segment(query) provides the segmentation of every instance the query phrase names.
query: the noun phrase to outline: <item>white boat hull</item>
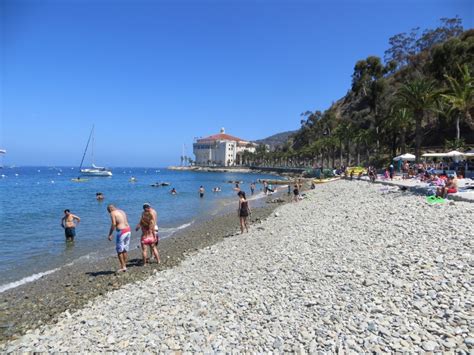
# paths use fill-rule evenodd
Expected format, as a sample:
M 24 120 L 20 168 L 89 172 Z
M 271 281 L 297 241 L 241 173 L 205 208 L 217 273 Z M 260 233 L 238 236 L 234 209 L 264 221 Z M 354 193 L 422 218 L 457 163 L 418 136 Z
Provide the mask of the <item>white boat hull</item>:
M 94 176 L 109 177 L 113 175 L 111 171 L 107 170 L 89 169 L 81 169 L 81 174 L 85 176 Z

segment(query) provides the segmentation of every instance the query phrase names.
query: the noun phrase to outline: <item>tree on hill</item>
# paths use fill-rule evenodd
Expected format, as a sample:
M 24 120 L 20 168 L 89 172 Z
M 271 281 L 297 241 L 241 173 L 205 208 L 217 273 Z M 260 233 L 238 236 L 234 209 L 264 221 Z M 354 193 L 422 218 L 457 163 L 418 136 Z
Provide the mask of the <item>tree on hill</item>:
M 401 86 L 397 92 L 397 94 L 400 99 L 402 106 L 412 111 L 414 115 L 415 125 L 415 150 L 416 162 L 418 162 L 420 157 L 420 151 L 422 136 L 422 125 L 426 117 L 427 111 L 434 111 L 436 108 L 437 99 L 439 94 L 437 90 L 434 82 L 422 77 L 416 79 Z
M 450 110 L 455 111 L 456 137 L 457 141 L 461 139 L 460 128 L 460 121 L 463 120 L 470 126 L 474 126 L 474 123 L 470 112 L 474 107 L 474 77 L 473 79 L 467 65 L 458 68 L 461 73 L 461 78 L 457 79 L 448 75 L 445 75 L 448 85 L 446 93 L 441 95 L 450 106 Z

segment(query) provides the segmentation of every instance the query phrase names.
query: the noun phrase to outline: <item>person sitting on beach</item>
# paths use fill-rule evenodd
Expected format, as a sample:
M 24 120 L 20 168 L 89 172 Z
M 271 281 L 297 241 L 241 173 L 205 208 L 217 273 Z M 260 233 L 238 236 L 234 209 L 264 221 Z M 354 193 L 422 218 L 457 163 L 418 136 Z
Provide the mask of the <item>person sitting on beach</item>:
M 131 231 L 126 214 L 124 211 L 117 209 L 114 205 L 110 204 L 107 207 L 107 211 L 109 212 L 111 220 L 111 224 L 108 237 L 109 241 L 112 241 L 114 229 L 116 232 L 116 247 L 117 255 L 119 260 L 120 268 L 117 272 L 126 272 L 127 270 L 126 264 L 127 262 L 131 236 Z
M 244 226 L 248 234 L 248 224 L 247 219 L 248 217 L 251 213 L 250 208 L 248 202 L 246 198 L 245 192 L 241 191 L 238 192 L 239 200 L 238 215 L 240 220 L 240 224 L 241 234 L 245 233 L 244 232 Z
M 142 231 L 141 242 L 143 261 L 143 265 L 147 265 L 147 253 L 148 245 L 152 250 L 153 254 L 158 263 L 160 263 L 160 259 L 158 251 L 156 245 L 156 236 L 155 231 L 156 221 L 154 215 L 151 213 L 150 208 L 146 208 L 142 214 L 141 218 L 135 229 L 137 231 L 141 228 Z
M 445 185 L 446 186 L 438 187 L 437 190 L 436 195 L 442 197 L 442 198 L 446 198 L 447 194 L 453 194 L 458 192 L 458 183 L 457 179 L 455 175 L 449 175 L 448 179 Z
M 65 232 L 65 237 L 67 242 L 71 242 L 74 241 L 74 237 L 76 236 L 76 232 L 75 229 L 77 225 L 81 220 L 79 217 L 71 213 L 69 209 L 65 209 L 67 210 L 64 210 L 64 216 L 61 221 L 61 225 L 63 228 Z
M 177 193 L 176 188 L 175 190 L 174 186 L 170 192 L 172 195 L 176 195 Z

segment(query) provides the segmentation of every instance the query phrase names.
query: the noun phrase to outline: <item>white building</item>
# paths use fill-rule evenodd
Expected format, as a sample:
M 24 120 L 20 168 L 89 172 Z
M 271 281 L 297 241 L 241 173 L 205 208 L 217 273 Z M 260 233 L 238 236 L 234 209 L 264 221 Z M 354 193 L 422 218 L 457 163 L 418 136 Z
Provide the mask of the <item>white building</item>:
M 255 152 L 257 144 L 252 142 L 243 140 L 237 137 L 226 134 L 224 128 L 222 128 L 219 134 L 211 135 L 211 136 L 199 139 L 193 145 L 193 152 L 196 158 L 195 161 L 197 165 L 208 165 L 229 166 L 240 165 L 242 161 L 242 153 L 246 151 Z

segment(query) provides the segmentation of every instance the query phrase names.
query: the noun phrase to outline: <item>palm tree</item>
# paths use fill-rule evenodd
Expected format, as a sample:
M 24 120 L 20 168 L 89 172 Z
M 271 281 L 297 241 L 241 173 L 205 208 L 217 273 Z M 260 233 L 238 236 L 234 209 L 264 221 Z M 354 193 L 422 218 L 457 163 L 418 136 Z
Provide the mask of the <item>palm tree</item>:
M 435 110 L 439 93 L 435 88 L 435 84 L 433 81 L 422 78 L 417 78 L 405 84 L 397 90 L 397 95 L 401 100 L 402 106 L 412 111 L 415 119 L 415 150 L 416 162 L 419 162 L 422 133 L 422 126 L 426 112 Z
M 461 78 L 457 79 L 451 76 L 445 75 L 449 87 L 446 94 L 441 95 L 446 101 L 450 105 L 449 109 L 458 112 L 455 116 L 456 130 L 456 139 L 460 141 L 460 122 L 463 118 L 465 122 L 472 126 L 474 123 L 470 114 L 470 110 L 474 108 L 474 80 L 471 76 L 467 64 L 462 67 L 458 67 L 461 73 Z
M 395 131 L 399 135 L 400 143 L 401 154 L 406 154 L 406 136 L 412 124 L 412 114 L 407 108 L 403 108 L 395 107 L 391 114 L 391 118 L 388 122 L 391 129 Z

